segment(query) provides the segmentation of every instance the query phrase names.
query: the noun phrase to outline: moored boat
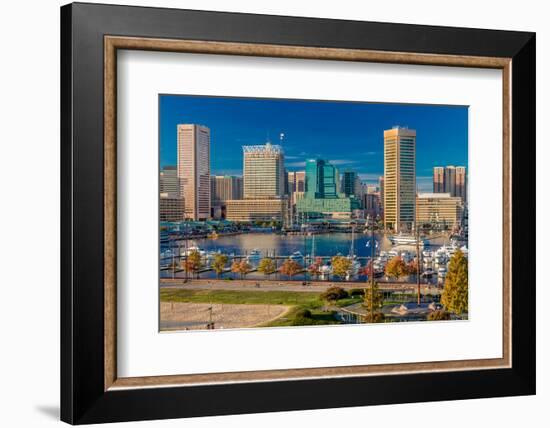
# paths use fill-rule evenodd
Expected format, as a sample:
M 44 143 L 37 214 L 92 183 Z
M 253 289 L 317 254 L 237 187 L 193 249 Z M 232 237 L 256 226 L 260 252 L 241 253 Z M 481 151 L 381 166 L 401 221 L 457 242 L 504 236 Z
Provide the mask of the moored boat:
M 417 239 L 417 237 L 413 235 L 400 233 L 396 235 L 390 235 L 388 238 L 393 245 L 416 245 L 418 240 L 418 245 L 422 247 L 430 245 L 428 240 L 420 238 Z

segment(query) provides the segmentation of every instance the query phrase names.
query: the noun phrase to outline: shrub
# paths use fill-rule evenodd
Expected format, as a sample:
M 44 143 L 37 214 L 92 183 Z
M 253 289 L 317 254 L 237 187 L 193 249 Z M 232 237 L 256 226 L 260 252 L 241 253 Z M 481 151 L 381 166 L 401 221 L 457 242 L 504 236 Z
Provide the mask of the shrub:
M 296 317 L 292 319 L 291 324 L 293 326 L 297 326 L 312 325 L 314 324 L 314 320 L 312 318 Z
M 448 320 L 450 320 L 450 313 L 443 310 L 437 310 L 428 314 L 427 318 L 429 321 Z
M 377 323 L 381 323 L 384 322 L 385 318 L 385 316 L 383 313 L 379 312 L 375 312 L 372 316 L 372 320 L 367 320 L 367 322 Z
M 312 318 L 312 314 L 310 310 L 305 308 L 301 308 L 297 310 L 295 314 L 295 318 Z
M 358 288 L 354 288 L 349 291 L 349 295 L 352 296 L 364 296 L 365 294 L 365 293 L 364 289 Z
M 291 325 L 296 326 L 313 325 L 317 322 L 313 319 L 312 314 L 310 310 L 305 308 L 299 308 L 295 313 L 292 319 L 291 324 Z
M 349 297 L 349 296 L 348 292 L 344 289 L 340 287 L 336 286 L 334 286 L 329 288 L 324 292 L 320 296 L 323 300 L 332 301 L 338 300 Z

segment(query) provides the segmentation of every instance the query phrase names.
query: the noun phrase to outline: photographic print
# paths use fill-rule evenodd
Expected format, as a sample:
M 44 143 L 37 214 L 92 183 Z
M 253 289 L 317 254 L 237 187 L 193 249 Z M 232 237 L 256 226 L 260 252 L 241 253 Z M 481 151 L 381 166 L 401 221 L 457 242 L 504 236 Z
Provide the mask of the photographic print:
M 159 259 L 160 331 L 172 331 L 464 320 L 468 319 L 468 106 L 461 106 L 283 99 L 272 99 L 163 94 L 159 96 Z

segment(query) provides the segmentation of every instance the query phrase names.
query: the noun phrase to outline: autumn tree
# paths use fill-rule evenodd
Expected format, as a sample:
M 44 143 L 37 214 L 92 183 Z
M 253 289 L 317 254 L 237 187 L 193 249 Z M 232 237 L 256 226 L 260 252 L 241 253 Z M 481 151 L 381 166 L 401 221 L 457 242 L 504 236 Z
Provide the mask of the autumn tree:
M 337 276 L 341 278 L 345 278 L 350 271 L 352 266 L 352 262 L 349 258 L 342 256 L 334 256 L 331 263 L 332 265 L 332 273 Z
M 276 269 L 275 262 L 270 258 L 265 258 L 260 261 L 260 262 L 257 269 L 266 276 L 273 273 Z
M 441 303 L 445 306 L 446 310 L 457 315 L 461 315 L 468 312 L 468 262 L 464 254 L 461 250 L 457 250 L 452 257 L 450 261 L 447 274 L 445 279 L 445 283 L 443 293 L 441 297 Z
M 240 264 L 240 271 L 242 276 L 240 277 L 244 278 L 252 269 L 252 266 L 245 260 L 242 260 Z
M 281 273 L 290 277 L 291 278 L 302 270 L 302 266 L 297 262 L 291 259 L 287 259 L 282 265 L 280 269 Z
M 365 307 L 367 314 L 365 318 L 366 322 L 371 323 L 381 322 L 384 320 L 384 316 L 381 310 L 383 302 L 383 295 L 381 291 L 380 293 L 379 287 L 377 282 L 373 282 L 369 287 L 365 288 L 363 306 Z
M 242 261 L 235 261 L 232 263 L 231 270 L 233 273 L 237 273 L 240 274 L 240 279 L 244 279 L 245 275 L 249 273 L 251 269 L 251 267 L 249 263 L 245 260 L 240 260 Z
M 308 271 L 310 275 L 318 277 L 320 274 L 320 270 L 323 263 L 323 261 L 321 257 L 316 257 L 312 264 L 308 267 Z
M 220 276 L 223 272 L 228 261 L 228 257 L 224 254 L 216 254 L 213 261 L 211 266 L 214 271 L 215 271 L 218 278 L 220 277 Z
M 240 273 L 240 261 L 238 260 L 234 260 L 231 265 L 230 269 L 232 273 L 236 273 L 234 274 Z
M 364 276 L 368 276 L 370 278 L 374 273 L 373 269 L 373 265 L 372 261 L 369 261 L 366 265 L 359 270 L 359 274 Z
M 408 274 L 417 274 L 418 270 L 418 265 L 416 257 L 414 260 L 410 261 L 408 265 L 406 270 Z
M 387 263 L 385 271 L 387 276 L 396 278 L 398 280 L 403 276 L 407 275 L 408 271 L 407 270 L 407 266 L 401 257 L 399 256 L 393 258 Z
M 204 266 L 201 255 L 198 250 L 194 250 L 184 259 L 183 266 L 185 271 L 192 274 L 196 274 L 197 279 L 199 276 L 199 272 Z

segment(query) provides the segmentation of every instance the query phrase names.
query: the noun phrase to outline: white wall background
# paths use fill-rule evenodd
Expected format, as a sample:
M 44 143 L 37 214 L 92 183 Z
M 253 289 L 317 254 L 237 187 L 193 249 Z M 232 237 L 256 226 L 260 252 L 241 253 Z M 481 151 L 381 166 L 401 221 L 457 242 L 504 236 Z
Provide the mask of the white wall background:
M 64 3 L 57 0 L 5 2 L 0 15 L 1 48 L 0 86 L 0 190 L 3 199 L 0 211 L 0 420 L 7 427 L 41 427 L 58 425 L 59 387 L 59 70 L 59 6 Z M 372 2 L 315 0 L 309 1 L 282 0 L 265 2 L 239 0 L 150 0 L 123 2 L 127 4 L 288 15 L 533 31 L 537 31 L 537 123 L 549 118 L 550 34 L 544 2 L 532 0 L 516 1 L 493 1 L 465 0 L 451 5 L 435 0 Z M 538 329 L 538 395 L 534 397 L 507 398 L 283 413 L 147 422 L 139 425 L 166 427 L 246 427 L 309 426 L 328 427 L 353 424 L 379 426 L 392 425 L 403 421 L 412 428 L 434 423 L 448 427 L 492 426 L 515 427 L 527 423 L 544 425 L 548 419 L 545 407 L 550 401 L 550 370 L 544 362 L 549 360 L 550 328 L 543 312 L 550 298 L 543 275 L 538 272 Z M 548 214 L 550 193 L 541 184 L 550 182 L 550 149 L 539 128 L 537 132 L 538 223 L 537 262 L 539 269 L 550 255 L 547 243 L 550 237 L 545 218 Z M 34 250 L 32 259 L 24 260 L 19 256 L 30 249 Z

